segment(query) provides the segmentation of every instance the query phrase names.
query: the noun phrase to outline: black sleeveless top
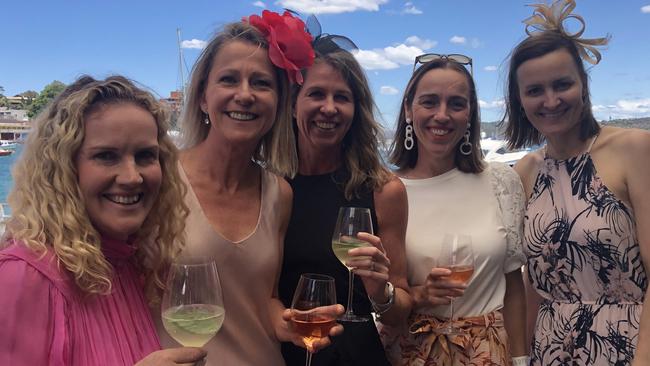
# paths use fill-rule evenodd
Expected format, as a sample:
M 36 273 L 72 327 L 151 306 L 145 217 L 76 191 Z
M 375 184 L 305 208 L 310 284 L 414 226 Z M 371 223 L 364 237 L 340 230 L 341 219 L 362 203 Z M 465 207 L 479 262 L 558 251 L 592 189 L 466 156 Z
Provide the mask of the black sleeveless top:
M 306 273 L 321 273 L 335 278 L 337 302 L 346 307 L 348 288 L 348 270 L 335 256 L 331 247 L 331 240 L 340 207 L 350 206 L 357 207 L 366 207 L 370 209 L 375 233 L 379 233 L 372 191 L 363 192 L 360 197 L 349 201 L 345 199 L 343 189 L 349 175 L 345 172 L 338 171 L 329 174 L 306 176 L 298 175 L 289 182 L 293 190 L 293 206 L 290 221 L 285 239 L 282 270 L 279 282 L 279 296 L 286 307 L 290 307 L 294 291 L 301 274 Z M 342 323 L 345 329 L 343 334 L 332 339 L 333 344 L 314 355 L 312 361 L 313 366 L 389 365 L 374 324 L 371 320 L 363 323 Z M 355 276 L 353 303 L 354 314 L 370 317 L 371 305 L 361 280 Z M 288 366 L 303 366 L 305 361 L 305 350 L 290 343 L 282 343 L 283 356 Z

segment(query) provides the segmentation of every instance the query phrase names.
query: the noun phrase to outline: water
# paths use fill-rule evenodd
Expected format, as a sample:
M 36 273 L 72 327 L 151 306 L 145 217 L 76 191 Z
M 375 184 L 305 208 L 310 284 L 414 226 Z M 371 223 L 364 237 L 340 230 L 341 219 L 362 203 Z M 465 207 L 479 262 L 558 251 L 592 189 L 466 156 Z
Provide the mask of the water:
M 7 197 L 10 191 L 13 186 L 13 180 L 11 174 L 11 170 L 14 164 L 18 159 L 23 148 L 23 145 L 19 144 L 14 150 L 13 154 L 6 156 L 0 156 L 0 203 L 2 203 L 6 212 L 9 212 L 8 206 L 5 205 L 7 201 Z

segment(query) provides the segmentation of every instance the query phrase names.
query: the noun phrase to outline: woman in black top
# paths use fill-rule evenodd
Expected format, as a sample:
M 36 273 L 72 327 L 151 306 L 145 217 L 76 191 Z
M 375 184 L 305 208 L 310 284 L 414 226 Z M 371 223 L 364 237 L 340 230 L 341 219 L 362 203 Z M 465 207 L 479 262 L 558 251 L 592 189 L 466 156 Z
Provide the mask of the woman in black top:
M 372 260 L 360 262 L 355 267 L 354 300 L 353 309 L 356 314 L 370 317 L 371 310 L 381 314 L 382 322 L 390 324 L 404 324 L 411 307 L 407 289 L 404 244 L 407 214 L 406 188 L 382 165 L 377 148 L 377 137 L 380 130 L 373 114 L 374 103 L 364 74 L 359 64 L 349 52 L 338 48 L 325 53 L 315 45 L 316 57 L 315 64 L 304 73 L 304 84 L 294 91 L 294 118 L 297 126 L 296 137 L 298 148 L 298 171 L 288 175 L 294 194 L 293 209 L 285 241 L 284 258 L 279 287 L 280 298 L 289 307 L 300 273 L 311 272 L 326 274 L 335 277 L 338 302 L 345 305 L 348 291 L 348 272 L 331 251 L 331 240 L 339 208 L 349 206 L 370 208 L 376 236 L 363 234 L 360 238 L 369 242 L 374 246 L 351 250 L 350 255 L 372 256 Z M 312 365 L 388 365 L 375 325 L 370 321 L 359 323 L 344 323 L 344 334 L 333 339 L 333 345 L 314 356 Z M 289 344 L 283 344 L 283 355 L 288 365 L 304 365 L 304 350 Z

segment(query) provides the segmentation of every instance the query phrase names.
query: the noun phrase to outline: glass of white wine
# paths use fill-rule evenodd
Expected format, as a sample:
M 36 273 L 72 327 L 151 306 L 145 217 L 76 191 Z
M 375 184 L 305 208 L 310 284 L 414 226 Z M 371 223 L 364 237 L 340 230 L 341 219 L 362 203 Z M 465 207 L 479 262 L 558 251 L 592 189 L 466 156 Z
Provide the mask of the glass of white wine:
M 313 343 L 318 340 L 328 336 L 330 331 L 336 324 L 336 319 L 334 314 L 327 307 L 336 304 L 336 292 L 334 278 L 326 275 L 314 274 L 302 274 L 300 278 L 293 297 L 291 309 L 292 310 L 291 325 L 293 330 L 302 337 L 304 343 L 307 351 L 305 365 L 310 366 L 313 352 Z
M 225 313 L 217 268 L 214 261 L 200 263 L 175 263 L 171 265 L 167 278 L 166 284 L 167 288 L 163 296 L 161 307 L 163 324 L 169 335 L 182 345 L 188 347 L 202 347 L 217 333 L 223 324 Z
M 349 276 L 348 297 L 346 311 L 338 320 L 349 322 L 362 322 L 369 321 L 369 317 L 355 315 L 352 308 L 353 300 L 354 276 L 353 267 L 349 267 L 346 263 L 350 258 L 348 251 L 352 249 L 371 246 L 371 244 L 356 237 L 359 232 L 365 232 L 373 235 L 373 230 L 370 210 L 368 208 L 348 207 L 341 207 L 338 216 L 332 239 L 332 248 L 335 255 L 348 270 Z M 357 259 L 364 259 L 363 255 L 354 258 Z
M 448 269 L 452 272 L 447 278 L 453 281 L 457 281 L 465 285 L 469 282 L 474 272 L 475 266 L 475 260 L 471 237 L 472 236 L 460 234 L 450 234 L 448 233 L 444 235 L 440 254 L 438 261 L 440 266 Z M 437 331 L 443 334 L 461 334 L 463 330 L 453 326 L 454 316 L 454 299 L 452 296 L 450 306 L 450 317 L 446 327 Z

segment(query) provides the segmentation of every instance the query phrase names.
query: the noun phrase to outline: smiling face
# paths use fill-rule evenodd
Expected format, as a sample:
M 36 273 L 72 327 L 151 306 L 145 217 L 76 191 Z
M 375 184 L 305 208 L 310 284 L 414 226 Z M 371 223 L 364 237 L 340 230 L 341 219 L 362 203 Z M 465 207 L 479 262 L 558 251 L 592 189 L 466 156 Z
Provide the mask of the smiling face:
M 559 49 L 542 56 L 523 62 L 516 71 L 520 100 L 526 116 L 536 130 L 548 138 L 557 135 L 567 133 L 579 133 L 581 117 L 584 106 L 583 95 L 583 85 L 575 62 L 568 51 L 564 49 Z
M 162 172 L 158 156 L 159 148 L 157 137 L 158 129 L 154 117 L 145 109 L 130 103 L 104 105 L 85 116 L 85 132 L 84 139 L 76 158 L 79 186 L 83 196 L 87 213 L 91 222 L 101 235 L 124 240 L 138 231 L 147 217 L 158 196 L 162 179 Z
M 208 77 L 200 106 L 202 111 L 209 115 L 211 123 L 210 134 L 215 134 L 222 138 L 235 143 L 248 142 L 257 143 L 265 133 L 270 130 L 275 120 L 278 103 L 278 83 L 275 71 L 268 57 L 268 51 L 258 46 L 242 41 L 230 41 L 222 47 L 215 57 Z
M 320 149 L 325 148 L 339 148 L 353 121 L 355 112 L 354 94 L 348 84 L 339 71 L 326 62 L 317 62 L 308 71 L 303 85 L 297 96 L 294 111 L 294 115 L 299 133 L 298 141 L 301 150 L 312 148 Z
M 459 72 L 451 69 L 436 68 L 426 72 L 419 81 L 412 102 L 405 106 L 405 114 L 407 118 L 411 119 L 418 144 L 418 159 L 441 159 L 449 165 L 453 165 L 457 146 L 467 129 L 471 112 L 470 103 L 470 88 L 465 76 Z

